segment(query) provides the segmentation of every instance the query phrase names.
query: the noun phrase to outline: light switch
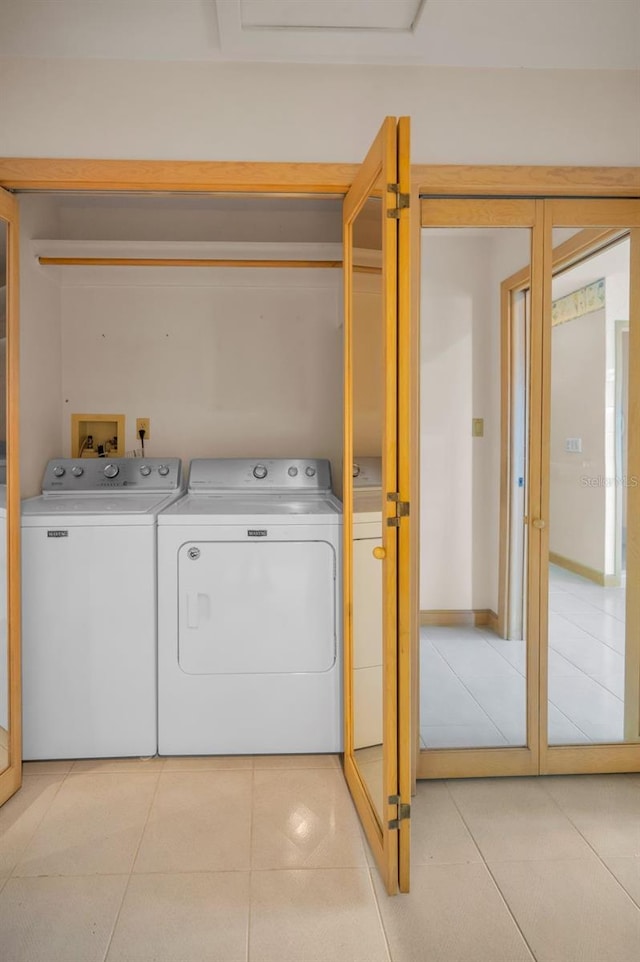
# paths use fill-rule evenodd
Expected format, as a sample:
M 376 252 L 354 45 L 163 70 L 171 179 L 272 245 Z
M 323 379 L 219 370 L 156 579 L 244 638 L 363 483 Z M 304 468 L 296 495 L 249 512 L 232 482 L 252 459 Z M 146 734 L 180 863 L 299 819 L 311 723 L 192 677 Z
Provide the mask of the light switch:
M 565 451 L 568 453 L 582 453 L 582 438 L 567 438 L 565 442 Z
M 484 418 L 472 418 L 472 437 L 484 437 Z

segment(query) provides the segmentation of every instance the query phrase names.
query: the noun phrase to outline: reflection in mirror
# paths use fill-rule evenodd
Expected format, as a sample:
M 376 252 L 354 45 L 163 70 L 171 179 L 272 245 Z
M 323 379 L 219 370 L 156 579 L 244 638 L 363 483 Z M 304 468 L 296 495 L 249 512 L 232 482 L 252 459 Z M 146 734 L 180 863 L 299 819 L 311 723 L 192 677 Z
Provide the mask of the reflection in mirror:
M 638 369 L 629 363 L 630 291 L 630 242 L 628 236 L 554 275 L 552 289 L 550 458 L 548 671 L 549 675 L 549 743 L 554 745 L 638 741 L 638 685 L 636 663 L 638 639 L 625 629 L 627 543 L 633 544 L 634 533 L 627 525 L 627 492 L 639 482 L 628 466 L 628 400 L 630 383 Z M 567 231 L 554 230 L 553 247 L 557 247 Z M 560 716 L 563 726 L 552 724 Z
M 5 221 L 0 220 L 0 771 L 6 769 L 9 763 L 9 674 L 7 618 L 7 562 L 6 489 L 6 332 L 7 312 L 6 308 L 7 272 L 7 249 L 8 227 Z
M 517 271 L 531 263 L 531 231 L 527 228 L 426 228 L 422 230 L 420 404 L 420 736 L 422 749 L 444 749 L 522 746 L 526 745 L 526 516 L 528 437 L 528 355 L 530 300 L 526 290 L 512 290 L 507 311 L 501 298 L 501 285 Z M 501 363 L 501 340 L 511 345 L 509 385 Z M 510 437 L 501 438 L 501 402 L 509 406 Z M 509 477 L 501 474 L 501 446 L 509 449 Z M 511 505 L 510 522 L 501 524 L 507 503 Z
M 353 224 L 352 333 L 353 465 L 353 519 L 352 542 L 353 574 L 353 722 L 355 759 L 380 820 L 383 812 L 383 563 L 373 552 L 381 548 L 383 537 L 382 450 L 384 426 L 384 326 L 382 276 L 382 199 L 371 196 L 365 204 Z

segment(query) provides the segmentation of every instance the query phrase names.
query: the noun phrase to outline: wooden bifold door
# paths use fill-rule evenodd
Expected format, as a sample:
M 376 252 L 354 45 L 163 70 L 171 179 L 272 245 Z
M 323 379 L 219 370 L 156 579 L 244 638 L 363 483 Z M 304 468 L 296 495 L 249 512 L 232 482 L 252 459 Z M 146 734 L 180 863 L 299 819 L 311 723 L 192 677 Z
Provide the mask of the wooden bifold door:
M 420 744 L 418 778 L 640 770 L 640 256 L 640 201 L 611 199 L 424 199 L 421 203 L 422 255 L 420 453 Z

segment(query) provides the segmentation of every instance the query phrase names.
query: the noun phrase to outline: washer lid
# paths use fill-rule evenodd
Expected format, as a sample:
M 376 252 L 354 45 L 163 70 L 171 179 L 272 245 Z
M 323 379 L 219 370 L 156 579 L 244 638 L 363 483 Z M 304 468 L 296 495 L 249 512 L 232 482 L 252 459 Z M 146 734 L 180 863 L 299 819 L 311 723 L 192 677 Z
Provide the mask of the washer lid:
M 77 526 L 153 524 L 159 511 L 175 500 L 176 496 L 156 495 L 128 494 L 124 497 L 120 495 L 84 495 L 62 494 L 51 497 L 41 496 L 24 500 L 21 507 L 23 527 L 45 526 L 51 522 L 56 525 L 65 524 Z
M 188 494 L 167 507 L 158 517 L 158 524 L 180 524 L 189 523 L 212 524 L 253 524 L 257 519 L 264 518 L 280 524 L 314 524 L 332 522 L 341 523 L 342 505 L 333 495 L 293 496 L 289 494 L 271 494 L 261 498 L 254 494 L 243 496 L 237 494 Z

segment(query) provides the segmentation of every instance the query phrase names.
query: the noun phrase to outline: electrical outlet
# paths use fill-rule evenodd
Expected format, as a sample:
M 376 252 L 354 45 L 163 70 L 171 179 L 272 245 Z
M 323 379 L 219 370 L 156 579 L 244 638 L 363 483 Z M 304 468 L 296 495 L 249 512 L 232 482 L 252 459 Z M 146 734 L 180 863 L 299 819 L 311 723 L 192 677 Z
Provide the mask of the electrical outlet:
M 150 418 L 136 418 L 136 440 L 140 439 L 140 430 L 144 430 L 145 433 L 144 438 L 145 442 L 150 439 Z

